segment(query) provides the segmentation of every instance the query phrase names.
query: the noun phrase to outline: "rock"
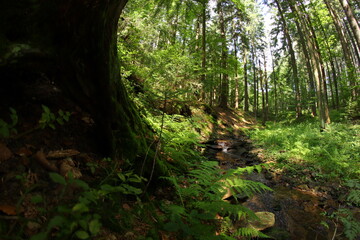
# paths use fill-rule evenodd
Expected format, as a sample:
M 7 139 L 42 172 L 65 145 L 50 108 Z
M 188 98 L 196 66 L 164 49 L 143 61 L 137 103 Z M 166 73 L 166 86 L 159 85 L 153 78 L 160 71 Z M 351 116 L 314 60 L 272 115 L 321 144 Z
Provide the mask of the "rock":
M 273 213 L 269 212 L 256 212 L 255 215 L 260 219 L 258 220 L 249 221 L 248 226 L 253 228 L 259 231 L 261 231 L 274 226 L 275 224 L 275 216 Z
M 215 150 L 219 150 L 219 151 L 223 149 L 223 147 L 218 145 L 207 145 L 208 148 Z
M 1 143 L 0 144 L 0 163 L 9 159 L 12 157 L 12 152 L 10 150 L 5 144 Z

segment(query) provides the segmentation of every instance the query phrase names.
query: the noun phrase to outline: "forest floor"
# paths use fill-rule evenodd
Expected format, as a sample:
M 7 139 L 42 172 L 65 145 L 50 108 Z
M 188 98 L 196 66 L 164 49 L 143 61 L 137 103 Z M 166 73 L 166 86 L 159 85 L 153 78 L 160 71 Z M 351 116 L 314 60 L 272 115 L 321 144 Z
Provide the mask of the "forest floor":
M 118 172 L 119 178 L 132 178 L 131 174 L 121 174 L 121 166 L 110 160 L 104 160 L 96 150 L 94 123 L 91 116 L 64 98 L 54 86 L 48 84 L 34 87 L 23 86 L 29 93 L 21 98 L 17 97 L 7 102 L 2 102 L 0 109 L 1 116 L 8 116 L 7 123 L 17 118 L 16 128 L 9 125 L 10 137 L 0 140 L 0 174 L 1 178 L 0 187 L 0 239 L 28 239 L 40 231 L 44 231 L 43 224 L 49 221 L 51 216 L 62 212 L 67 218 L 61 219 L 54 223 L 55 229 L 48 229 L 46 234 L 50 234 L 64 224 L 76 223 L 78 227 L 91 232 L 98 233 L 100 226 L 97 215 L 90 212 L 86 204 L 80 201 L 74 208 L 64 207 L 76 199 L 80 199 L 82 191 L 95 183 L 106 182 L 105 178 L 113 172 Z M 268 167 L 259 180 L 277 189 L 277 195 L 288 195 L 295 199 L 298 205 L 297 209 L 302 209 L 301 215 L 297 210 L 292 213 L 282 211 L 282 221 L 287 221 L 294 225 L 298 220 L 294 217 L 299 214 L 306 219 L 316 212 L 317 220 L 321 220 L 320 211 L 335 211 L 342 202 L 340 197 L 346 189 L 342 189 L 336 180 L 329 182 L 317 182 L 313 173 L 304 165 L 295 172 L 284 169 Z M 226 141 L 234 148 L 243 148 L 241 144 L 245 143 L 247 147 L 244 152 L 240 154 L 252 164 L 264 163 L 273 164 L 273 159 L 267 157 L 263 150 L 267 146 L 257 147 L 246 134 L 248 130 L 256 127 L 260 128 L 253 117 L 228 109 L 214 108 L 206 114 L 214 115 L 216 122 L 207 122 L 208 134 L 204 134 L 202 141 L 208 143 L 217 144 L 222 141 Z M 131 231 L 125 231 L 125 235 L 120 235 L 104 228 L 97 239 L 133 239 L 149 230 L 149 225 L 136 217 L 136 227 Z M 273 201 L 268 211 L 279 212 L 283 209 L 289 209 L 289 205 L 294 203 L 294 199 L 287 201 L 278 199 Z M 124 199 L 120 205 L 123 209 L 121 218 L 137 207 L 137 199 Z M 155 195 L 148 198 L 174 198 L 171 188 L 155 189 Z M 86 239 L 86 231 L 77 231 L 77 238 Z M 69 217 L 75 207 L 81 208 L 75 215 Z M 226 167 L 246 166 L 238 162 Z M 162 234 L 162 239 L 171 239 L 170 235 Z M 9 114 L 8 105 L 17 111 Z M 99 211 L 103 211 L 106 207 L 96 205 Z M 329 222 L 332 232 L 337 228 Z M 294 234 L 298 234 L 301 230 L 293 228 Z M 316 222 L 312 227 L 319 227 L 320 222 Z M 36 97 L 28 97 L 35 94 L 31 91 L 36 91 Z M 228 164 L 216 159 L 224 166 Z M 86 219 L 85 227 L 81 219 Z M 250 152 L 253 159 L 248 160 Z M 128 188 L 129 192 L 138 190 Z M 199 112 L 200 117 L 205 112 Z M 241 146 L 235 146 L 237 141 Z M 279 206 L 286 203 L 288 206 Z
M 274 239 L 290 239 L 294 240 L 319 239 L 332 239 L 338 233 L 342 231 L 341 226 L 334 225 L 334 222 L 324 216 L 324 212 L 333 212 L 341 205 L 343 200 L 339 199 L 339 196 L 343 196 L 346 190 L 336 180 L 329 182 L 319 181 L 313 177 L 318 173 L 309 170 L 308 166 L 300 164 L 296 172 L 274 166 L 275 160 L 266 155 L 266 146 L 260 146 L 246 135 L 246 132 L 255 128 L 265 128 L 256 124 L 256 119 L 250 116 L 244 117 L 243 113 L 231 110 L 227 110 L 216 108 L 219 125 L 217 125 L 210 141 L 206 142 L 208 147 L 205 155 L 210 159 L 217 159 L 221 168 L 226 169 L 250 166 L 261 164 L 265 165 L 262 172 L 250 174 L 246 178 L 250 180 L 260 182 L 272 188 L 274 192 L 268 192 L 256 195 L 249 199 L 244 200 L 243 204 L 255 212 L 262 211 L 270 212 L 274 214 L 276 219 L 275 225 L 264 232 Z M 337 235 L 336 239 L 347 239 Z M 330 228 L 325 227 L 325 222 Z M 359 212 L 359 208 L 353 211 Z

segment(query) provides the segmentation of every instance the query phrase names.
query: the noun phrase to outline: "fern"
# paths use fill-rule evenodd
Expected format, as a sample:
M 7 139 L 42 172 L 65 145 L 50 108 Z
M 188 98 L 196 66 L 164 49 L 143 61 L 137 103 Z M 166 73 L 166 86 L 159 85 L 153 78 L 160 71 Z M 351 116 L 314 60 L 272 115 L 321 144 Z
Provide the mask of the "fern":
M 356 219 L 351 211 L 347 209 L 339 209 L 336 213 L 336 215 L 342 223 L 344 226 L 344 231 L 345 235 L 349 240 L 353 240 L 357 238 L 360 234 L 360 222 Z
M 235 234 L 233 235 L 238 236 L 251 237 L 255 237 L 268 238 L 268 236 L 253 228 L 239 228 Z
M 237 193 L 248 196 L 267 190 L 272 190 L 263 184 L 247 180 L 241 179 L 241 173 L 255 171 L 255 167 L 231 170 L 224 174 L 218 167 L 218 162 L 207 161 L 196 165 L 192 165 L 193 170 L 190 170 L 186 176 L 177 176 L 163 177 L 173 184 L 181 200 L 181 205 L 163 205 L 163 208 L 169 217 L 167 222 L 164 226 L 165 230 L 176 232 L 183 237 L 191 235 L 196 239 L 226 239 L 235 239 L 230 236 L 225 236 L 224 233 L 220 236 L 214 236 L 215 231 L 221 225 L 227 220 L 216 220 L 216 215 L 225 216 L 229 216 L 233 219 L 241 221 L 252 218 L 256 218 L 255 214 L 247 208 L 239 204 L 234 205 L 221 200 L 228 188 Z M 254 229 L 248 228 L 244 228 L 238 231 L 233 230 L 233 236 L 251 236 L 256 237 L 265 235 Z
M 360 190 L 356 189 L 357 190 L 351 190 L 349 193 L 347 197 L 347 201 L 359 207 L 360 205 Z
M 348 202 L 349 203 L 359 207 L 360 205 L 360 180 L 354 179 L 350 180 L 348 180 L 344 185 L 350 188 L 351 189 L 346 199 Z

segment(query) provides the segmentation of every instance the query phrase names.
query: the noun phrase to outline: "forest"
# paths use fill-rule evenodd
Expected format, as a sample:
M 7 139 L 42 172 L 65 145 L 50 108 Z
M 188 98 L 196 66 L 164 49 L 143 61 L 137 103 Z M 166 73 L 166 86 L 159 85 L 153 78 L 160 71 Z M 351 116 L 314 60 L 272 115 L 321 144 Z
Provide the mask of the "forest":
M 360 240 L 360 0 L 51 0 L 0 1 L 0 240 L 92 239 L 107 240 L 246 239 L 308 240 Z

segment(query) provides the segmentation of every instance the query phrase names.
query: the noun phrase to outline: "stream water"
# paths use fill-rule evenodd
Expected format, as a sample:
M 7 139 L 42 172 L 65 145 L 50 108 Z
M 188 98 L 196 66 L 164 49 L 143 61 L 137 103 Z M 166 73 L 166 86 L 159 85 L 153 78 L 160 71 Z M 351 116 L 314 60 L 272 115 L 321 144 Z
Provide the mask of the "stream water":
M 320 214 L 325 211 L 321 208 L 325 205 L 324 201 L 331 201 L 315 194 L 311 190 L 307 191 L 289 185 L 283 182 L 278 182 L 276 178 L 266 171 L 261 173 L 254 173 L 246 176 L 247 179 L 255 181 L 261 182 L 273 189 L 273 191 L 258 194 L 247 200 L 243 204 L 255 212 L 264 211 L 275 213 L 275 226 L 264 231 L 266 234 L 274 239 L 283 240 L 323 240 L 332 239 L 335 228 L 333 223 Z M 205 154 L 209 159 L 217 160 L 222 169 L 226 169 L 256 165 L 262 163 L 258 156 L 262 152 L 253 148 L 251 141 L 244 136 L 241 136 L 234 139 L 229 138 L 225 139 L 220 139 L 208 142 Z M 325 220 L 331 227 L 327 228 L 320 223 Z M 334 239 L 342 239 L 338 237 Z

